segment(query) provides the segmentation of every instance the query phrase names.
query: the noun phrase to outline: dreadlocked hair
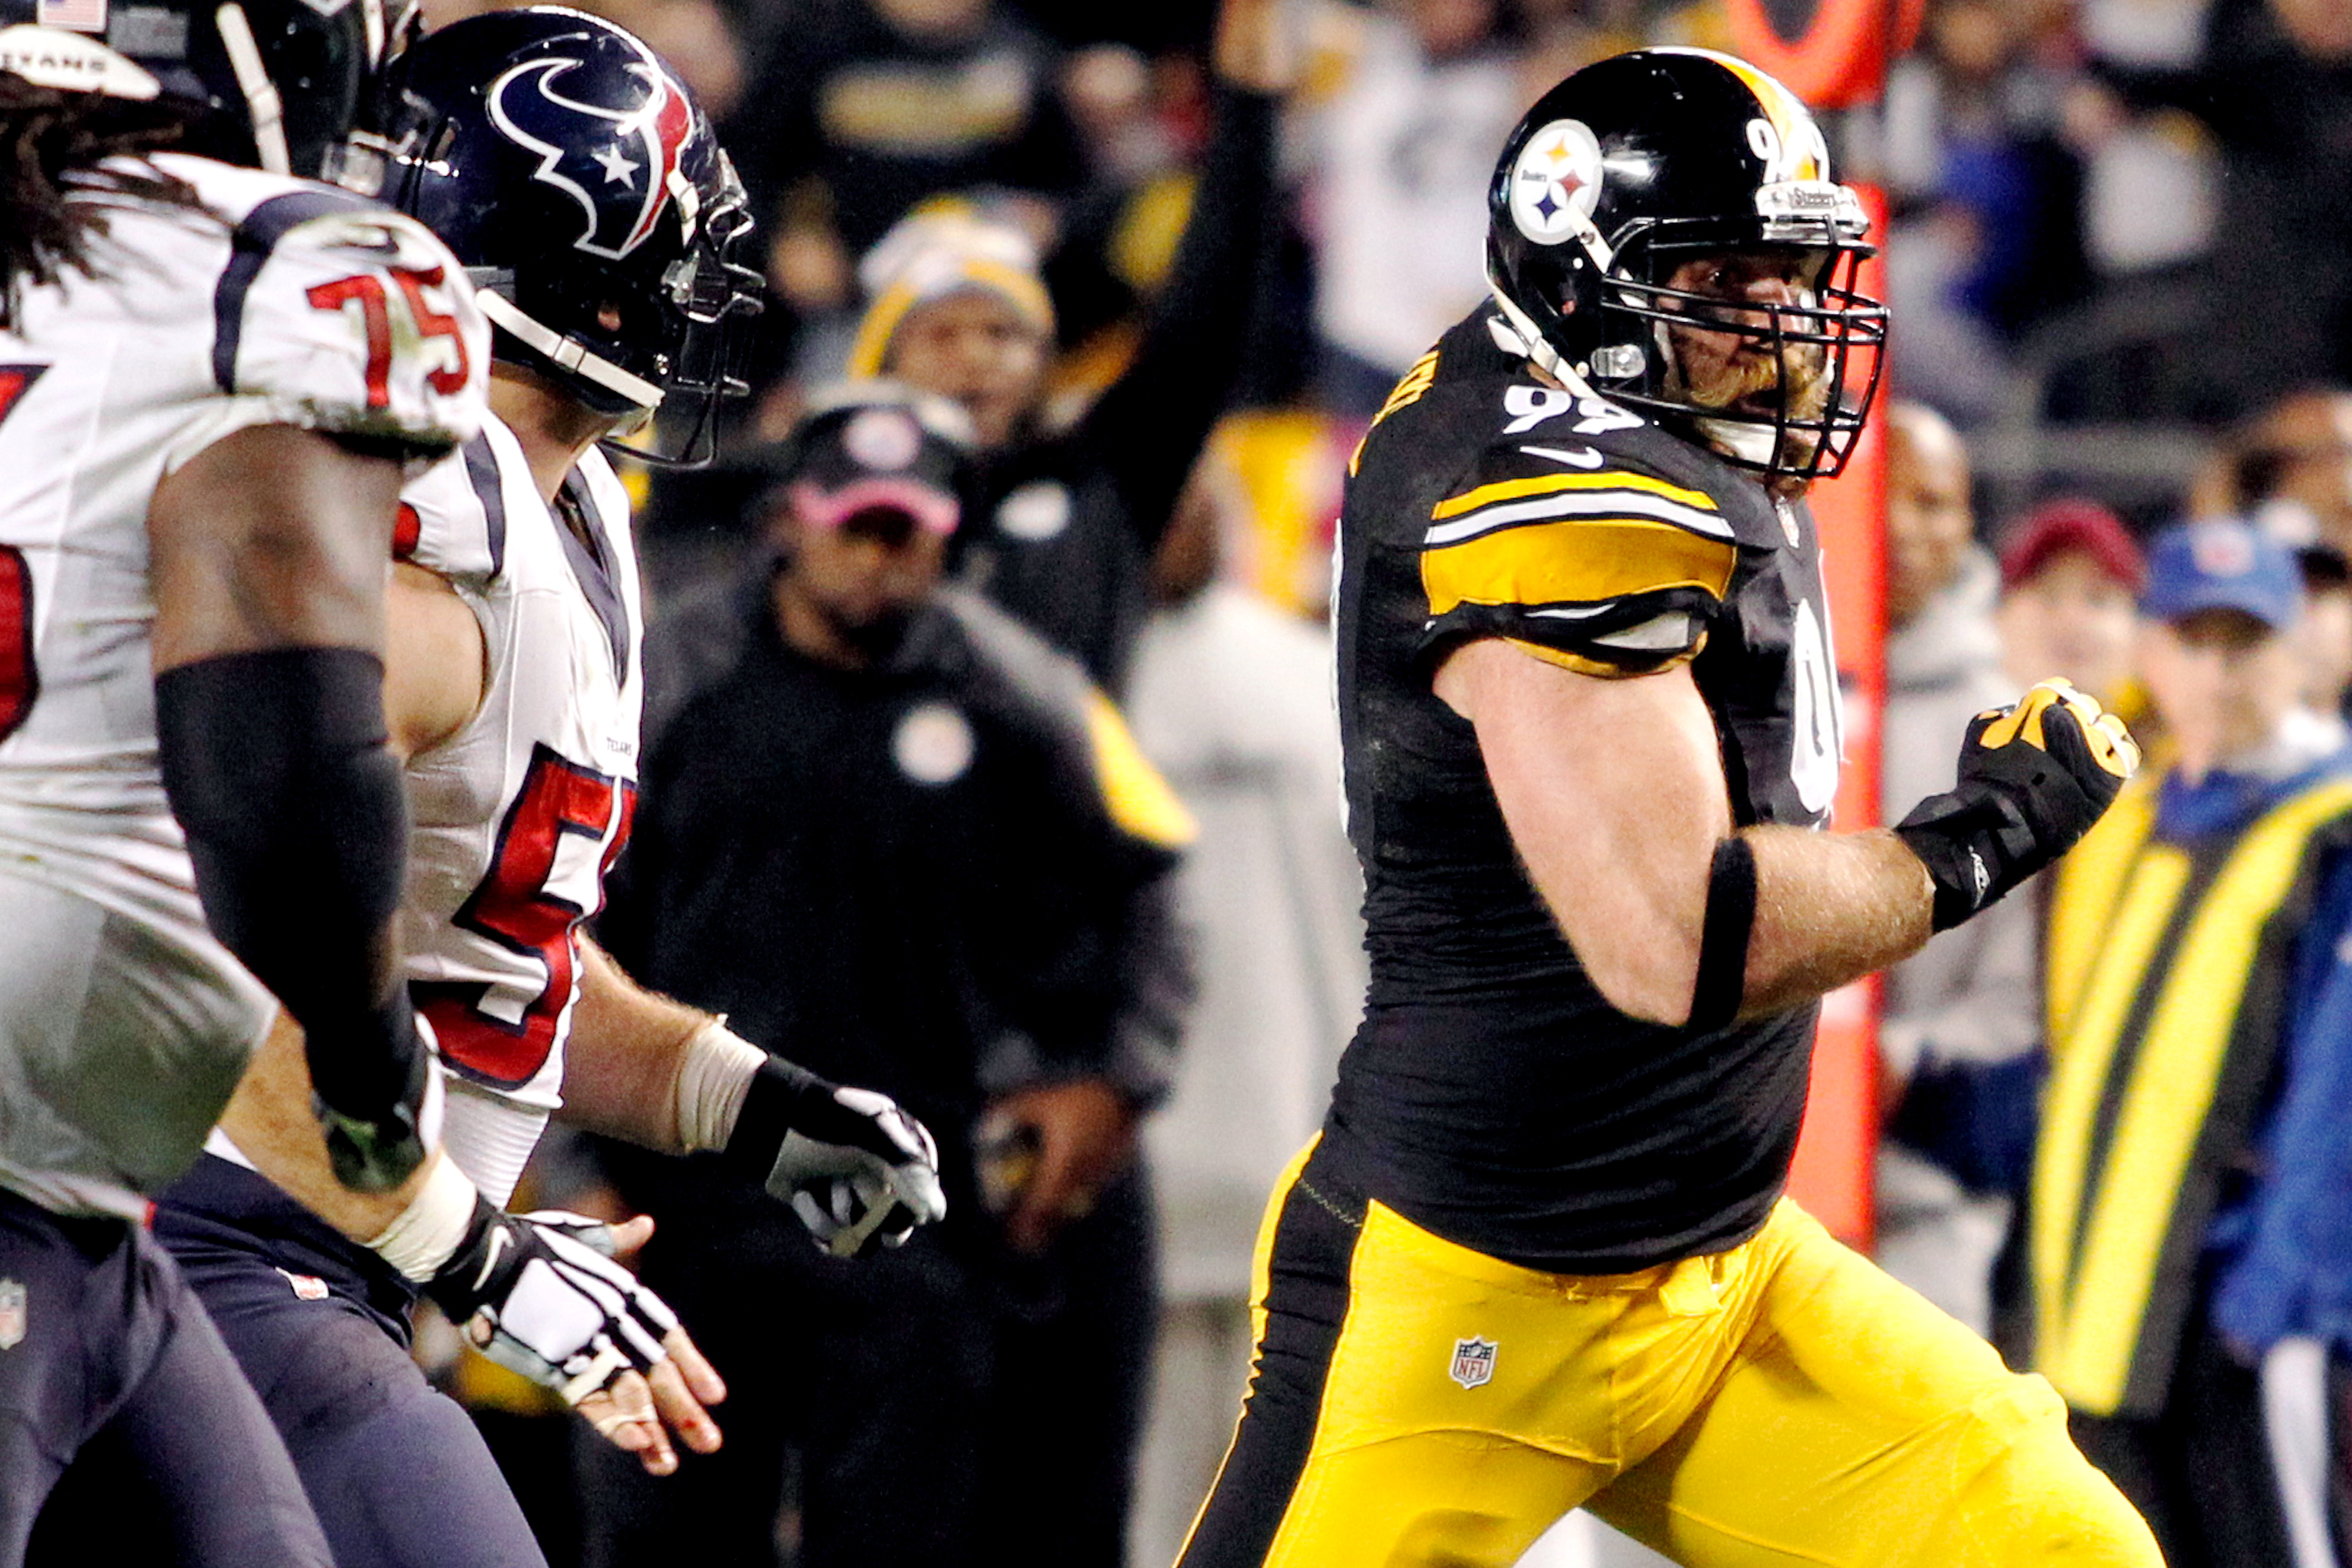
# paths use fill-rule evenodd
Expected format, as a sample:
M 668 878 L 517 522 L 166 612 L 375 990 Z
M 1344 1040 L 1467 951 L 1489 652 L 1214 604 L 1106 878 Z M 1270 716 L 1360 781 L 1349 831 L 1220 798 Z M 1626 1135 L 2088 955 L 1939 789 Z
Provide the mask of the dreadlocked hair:
M 100 191 L 194 206 L 196 199 L 191 187 L 144 161 L 145 155 L 178 141 L 184 127 L 183 111 L 171 106 L 43 88 L 0 70 L 0 330 L 15 325 L 22 288 L 54 284 L 68 270 L 92 275 L 89 243 L 109 231 L 104 204 L 68 199 L 74 190 Z M 103 161 L 117 156 L 141 161 L 133 167 L 100 168 Z

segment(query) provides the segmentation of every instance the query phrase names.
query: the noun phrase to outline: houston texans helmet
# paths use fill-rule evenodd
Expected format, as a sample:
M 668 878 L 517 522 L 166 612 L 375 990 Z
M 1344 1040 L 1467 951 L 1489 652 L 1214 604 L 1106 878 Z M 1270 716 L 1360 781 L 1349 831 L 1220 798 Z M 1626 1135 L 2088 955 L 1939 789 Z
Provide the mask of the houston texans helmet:
M 1612 399 L 1690 432 L 1736 465 L 1797 482 L 1836 473 L 1851 453 L 1877 388 L 1886 319 L 1885 306 L 1857 291 L 1855 266 L 1874 252 L 1859 194 L 1831 179 L 1826 139 L 1804 104 L 1773 78 L 1732 57 L 1698 49 L 1654 48 L 1616 56 L 1573 73 L 1538 100 L 1507 142 L 1489 189 L 1488 280 L 1496 301 L 1533 359 L 1559 376 L 1578 376 Z M 1819 375 L 1793 399 L 1784 367 L 1773 407 L 1711 405 L 1694 400 L 1678 373 L 1673 331 L 1698 322 L 1709 332 L 1742 336 L 1784 366 L 1813 366 Z M 1664 286 L 1684 261 L 1756 251 L 1800 258 L 1804 281 L 1789 303 L 1727 305 L 1722 297 Z
M 467 267 L 494 330 L 494 357 L 530 368 L 601 414 L 644 422 L 673 394 L 699 399 L 677 456 L 628 447 L 627 454 L 669 467 L 706 462 L 715 443 L 717 401 L 747 390 L 731 371 L 741 324 L 760 309 L 761 275 L 737 259 L 751 228 L 741 183 L 681 80 L 635 35 L 593 16 L 550 5 L 460 19 L 417 40 L 387 70 L 382 132 L 390 153 L 382 196 L 431 226 Z
M 184 123 L 180 148 L 245 166 L 317 178 L 339 177 L 392 44 L 413 25 L 415 0 L 0 0 L 0 68 L 47 88 L 160 104 Z

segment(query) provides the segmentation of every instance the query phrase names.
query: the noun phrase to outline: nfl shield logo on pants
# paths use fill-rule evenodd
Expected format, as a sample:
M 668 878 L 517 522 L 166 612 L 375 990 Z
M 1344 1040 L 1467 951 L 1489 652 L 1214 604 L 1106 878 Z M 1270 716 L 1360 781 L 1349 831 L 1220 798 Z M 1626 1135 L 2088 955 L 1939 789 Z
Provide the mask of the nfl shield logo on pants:
M 1489 1382 L 1493 1374 L 1498 1342 L 1475 1336 L 1457 1341 L 1454 1346 L 1449 1376 L 1465 1390 L 1475 1388 Z
M 27 1331 L 27 1293 L 25 1285 L 13 1279 L 0 1279 L 0 1352 L 14 1347 L 24 1339 Z

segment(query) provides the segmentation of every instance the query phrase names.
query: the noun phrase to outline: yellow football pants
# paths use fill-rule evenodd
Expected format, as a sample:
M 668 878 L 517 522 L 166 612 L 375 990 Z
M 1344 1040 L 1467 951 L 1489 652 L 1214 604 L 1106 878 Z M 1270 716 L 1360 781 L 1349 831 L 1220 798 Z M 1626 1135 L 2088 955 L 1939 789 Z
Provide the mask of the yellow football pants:
M 1440 1239 L 1382 1206 L 1318 1188 L 1300 1156 L 1276 1188 L 1259 1242 L 1255 1301 L 1258 1354 L 1236 1439 L 1181 1560 L 1181 1568 L 1507 1568 L 1554 1521 L 1580 1505 L 1690 1568 L 1832 1563 L 1858 1568 L 2003 1568 L 2043 1564 L 2162 1568 L 2145 1523 L 2068 1440 L 2064 1406 L 2042 1378 L 2011 1374 L 1986 1343 L 1843 1246 L 1786 1200 L 1755 1238 L 1727 1252 L 1620 1277 L 1566 1277 L 1524 1269 Z

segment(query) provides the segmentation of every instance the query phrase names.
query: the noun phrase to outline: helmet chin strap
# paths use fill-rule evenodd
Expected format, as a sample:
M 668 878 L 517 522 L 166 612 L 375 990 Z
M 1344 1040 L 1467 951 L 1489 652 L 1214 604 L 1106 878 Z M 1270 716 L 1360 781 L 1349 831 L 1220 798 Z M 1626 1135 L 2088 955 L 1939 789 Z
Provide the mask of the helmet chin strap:
M 528 315 L 510 301 L 488 288 L 481 288 L 475 296 L 485 318 L 567 373 L 578 375 L 635 403 L 649 415 L 663 401 L 664 389 L 586 350 L 583 345 L 558 333 Z
M 1549 343 L 1525 311 L 1513 301 L 1500 286 L 1494 283 L 1490 276 L 1490 293 L 1529 361 L 1555 378 L 1564 389 L 1581 397 L 1591 397 L 1606 401 L 1606 395 L 1596 388 Z
M 217 9 L 215 21 L 233 73 L 247 102 L 252 134 L 263 170 L 276 174 L 292 174 L 290 155 L 284 128 L 282 100 L 269 77 L 259 48 L 242 5 L 231 0 Z
M 1748 463 L 1761 467 L 1772 464 L 1779 449 L 1778 431 L 1757 423 L 1720 418 L 1695 417 L 1693 426 L 1713 444 Z
M 1528 358 L 1543 369 L 1562 381 L 1580 381 L 1530 317 L 1521 309 L 1489 271 L 1488 279 L 1490 295 L 1506 320 L 1520 341 Z

